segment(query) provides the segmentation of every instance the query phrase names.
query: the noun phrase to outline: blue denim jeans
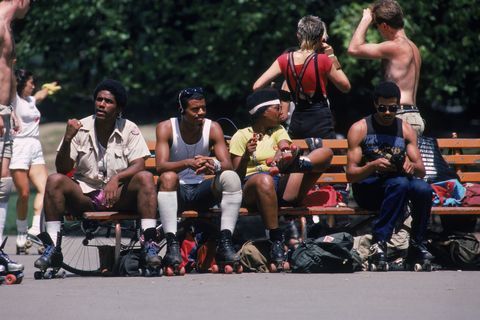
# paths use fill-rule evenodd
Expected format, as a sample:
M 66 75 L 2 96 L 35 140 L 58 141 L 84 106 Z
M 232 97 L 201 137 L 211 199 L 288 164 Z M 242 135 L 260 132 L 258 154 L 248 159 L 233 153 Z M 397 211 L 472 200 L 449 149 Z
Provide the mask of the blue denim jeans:
M 408 199 L 411 201 L 411 208 L 412 222 L 411 239 L 419 243 L 424 241 L 432 205 L 432 189 L 430 185 L 421 179 L 401 176 L 385 178 L 385 177 L 372 176 L 353 184 L 353 194 L 355 199 L 360 207 L 370 210 L 379 210 L 378 216 L 373 220 L 373 242 L 390 240 L 395 226 L 398 220 L 403 218 Z

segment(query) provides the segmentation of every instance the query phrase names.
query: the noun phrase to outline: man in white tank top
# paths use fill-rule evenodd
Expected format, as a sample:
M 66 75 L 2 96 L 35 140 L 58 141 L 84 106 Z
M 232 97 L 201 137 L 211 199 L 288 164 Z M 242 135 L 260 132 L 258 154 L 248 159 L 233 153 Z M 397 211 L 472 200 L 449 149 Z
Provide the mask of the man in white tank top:
M 179 110 L 182 116 L 160 122 L 156 129 L 156 167 L 160 176 L 159 181 L 158 204 L 160 217 L 167 241 L 167 252 L 163 260 L 167 275 L 184 274 L 184 268 L 180 268 L 181 259 L 178 242 L 176 238 L 177 226 L 177 213 L 188 209 L 200 211 L 206 211 L 220 201 L 221 214 L 220 236 L 218 240 L 216 259 L 221 268 L 228 272 L 234 268 L 239 268 L 239 261 L 232 244 L 232 234 L 235 227 L 242 198 L 241 183 L 237 174 L 233 171 L 229 154 L 220 124 L 205 118 L 206 112 L 206 104 L 202 88 L 187 88 L 180 92 L 178 98 Z M 205 179 L 203 175 L 215 175 L 215 179 Z M 215 158 L 209 157 L 212 148 Z

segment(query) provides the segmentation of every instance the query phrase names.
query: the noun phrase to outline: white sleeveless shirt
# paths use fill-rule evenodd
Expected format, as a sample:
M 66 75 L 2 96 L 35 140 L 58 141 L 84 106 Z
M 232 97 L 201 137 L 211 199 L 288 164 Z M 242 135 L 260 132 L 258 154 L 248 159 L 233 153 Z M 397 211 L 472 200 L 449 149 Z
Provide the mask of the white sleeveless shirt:
M 178 118 L 170 118 L 172 129 L 172 144 L 170 148 L 170 162 L 179 161 L 193 158 L 197 155 L 210 156 L 209 138 L 210 134 L 211 120 L 205 119 L 203 126 L 202 135 L 200 139 L 194 144 L 189 144 L 185 143 L 181 135 L 179 125 Z M 204 179 L 204 174 L 197 175 L 194 170 L 187 168 L 178 173 L 180 184 L 200 184 Z

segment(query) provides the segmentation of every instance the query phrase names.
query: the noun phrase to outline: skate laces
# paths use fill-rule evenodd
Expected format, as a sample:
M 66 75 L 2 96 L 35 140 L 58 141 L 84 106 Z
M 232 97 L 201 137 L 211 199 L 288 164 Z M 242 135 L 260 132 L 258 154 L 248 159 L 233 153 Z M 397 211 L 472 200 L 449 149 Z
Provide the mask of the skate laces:
M 49 245 L 47 246 L 46 247 L 44 253 L 43 252 L 42 257 L 46 257 L 47 258 L 51 257 L 55 250 L 55 247 L 53 245 Z
M 151 240 L 145 243 L 145 251 L 148 257 L 149 256 L 156 256 L 161 248 L 159 246 L 155 241 Z
M 370 256 L 377 253 L 385 253 L 384 251 L 378 243 L 374 243 L 374 244 L 370 246 L 370 252 L 369 254 Z

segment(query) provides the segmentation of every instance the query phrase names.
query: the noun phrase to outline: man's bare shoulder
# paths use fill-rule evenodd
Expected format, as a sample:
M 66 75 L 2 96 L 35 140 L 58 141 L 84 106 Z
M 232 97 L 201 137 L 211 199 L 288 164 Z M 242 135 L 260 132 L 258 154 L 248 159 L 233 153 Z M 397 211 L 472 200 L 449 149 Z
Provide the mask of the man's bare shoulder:
M 350 128 L 347 135 L 347 139 L 349 143 L 356 141 L 361 141 L 364 137 L 366 135 L 367 129 L 366 119 L 361 119 L 354 123 Z
M 156 127 L 157 139 L 160 138 L 168 139 L 171 137 L 172 131 L 172 125 L 170 119 L 166 120 L 165 120 L 158 123 Z

